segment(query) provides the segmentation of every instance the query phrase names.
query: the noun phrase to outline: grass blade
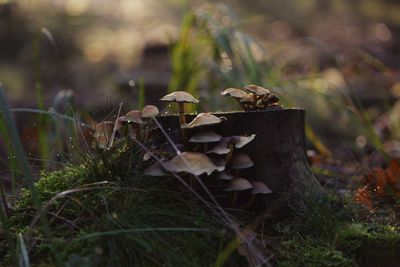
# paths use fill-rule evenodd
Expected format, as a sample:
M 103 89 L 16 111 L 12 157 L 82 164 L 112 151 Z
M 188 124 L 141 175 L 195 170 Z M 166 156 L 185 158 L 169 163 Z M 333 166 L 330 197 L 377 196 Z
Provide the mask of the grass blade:
M 18 262 L 20 267 L 30 267 L 30 263 L 28 254 L 25 243 L 24 241 L 21 233 L 19 233 L 18 236 L 18 251 L 19 249 Z

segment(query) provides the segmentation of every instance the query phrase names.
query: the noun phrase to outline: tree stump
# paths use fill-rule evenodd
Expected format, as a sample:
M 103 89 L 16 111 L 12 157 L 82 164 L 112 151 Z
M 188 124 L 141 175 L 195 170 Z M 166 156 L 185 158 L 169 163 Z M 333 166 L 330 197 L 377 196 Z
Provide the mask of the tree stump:
M 305 123 L 305 110 L 301 109 L 276 109 L 274 110 L 218 113 L 213 113 L 213 115 L 227 118 L 222 123 L 206 128 L 213 130 L 223 136 L 242 135 L 247 135 L 256 134 L 256 139 L 237 151 L 245 153 L 253 160 L 255 166 L 240 171 L 240 176 L 252 181 L 262 181 L 274 192 L 266 197 L 269 204 L 283 197 L 293 205 L 297 207 L 304 207 L 304 200 L 309 197 L 321 194 L 323 190 L 319 183 L 314 176 L 308 164 L 306 156 Z M 179 121 L 178 116 L 172 115 L 167 116 L 161 116 L 159 120 L 161 124 L 167 132 L 176 141 L 180 139 L 179 128 Z M 194 115 L 186 115 L 186 120 L 189 122 L 196 116 Z M 190 136 L 199 131 L 194 129 L 188 135 Z

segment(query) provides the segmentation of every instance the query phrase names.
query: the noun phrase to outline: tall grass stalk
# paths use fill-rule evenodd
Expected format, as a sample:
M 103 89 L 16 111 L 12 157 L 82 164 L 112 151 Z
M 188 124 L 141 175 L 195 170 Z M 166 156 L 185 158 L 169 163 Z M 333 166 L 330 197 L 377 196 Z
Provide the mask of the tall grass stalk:
M 38 108 L 41 110 L 45 110 L 43 98 L 43 90 L 40 76 L 40 64 L 39 47 L 39 43 L 40 31 L 34 37 L 33 44 L 33 48 L 35 68 L 35 85 L 37 98 Z M 49 157 L 48 145 L 46 140 L 46 119 L 41 113 L 39 116 L 39 120 L 38 127 L 39 125 L 38 134 L 38 139 L 40 154 L 43 159 L 48 159 Z M 46 162 L 43 162 L 43 166 L 45 169 L 47 165 Z

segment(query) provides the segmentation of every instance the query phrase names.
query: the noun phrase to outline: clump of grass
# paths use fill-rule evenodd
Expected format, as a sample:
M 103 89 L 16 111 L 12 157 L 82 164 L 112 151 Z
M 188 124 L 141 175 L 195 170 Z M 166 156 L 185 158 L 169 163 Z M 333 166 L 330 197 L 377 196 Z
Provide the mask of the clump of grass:
M 117 146 L 108 151 L 105 158 L 97 153 L 89 155 L 81 165 L 67 167 L 59 171 L 51 172 L 43 171 L 35 185 L 41 203 L 49 220 L 48 228 L 53 237 L 52 243 L 58 252 L 62 261 L 70 266 L 81 265 L 88 261 L 92 264 L 118 266 L 122 265 L 137 266 L 161 265 L 172 266 L 180 265 L 191 266 L 208 266 L 214 262 L 219 252 L 219 243 L 227 242 L 234 237 L 219 220 L 212 216 L 197 199 L 185 189 L 172 177 L 160 177 L 144 176 L 143 171 L 149 163 L 144 163 L 141 159 L 143 152 L 134 145 L 130 151 L 125 147 Z M 13 208 L 14 212 L 9 219 L 12 234 L 22 233 L 29 252 L 29 259 L 32 264 L 55 264 L 49 256 L 49 240 L 43 238 L 44 226 L 34 222 L 31 217 L 35 215 L 34 209 L 26 209 L 32 206 L 30 191 L 24 190 L 20 199 Z M 8 264 L 12 261 L 9 248 L 2 246 L 0 255 L 9 255 L 0 263 Z M 227 261 L 234 265 L 243 264 L 242 259 L 234 255 Z M 108 164 L 104 164 L 103 160 L 109 160 Z

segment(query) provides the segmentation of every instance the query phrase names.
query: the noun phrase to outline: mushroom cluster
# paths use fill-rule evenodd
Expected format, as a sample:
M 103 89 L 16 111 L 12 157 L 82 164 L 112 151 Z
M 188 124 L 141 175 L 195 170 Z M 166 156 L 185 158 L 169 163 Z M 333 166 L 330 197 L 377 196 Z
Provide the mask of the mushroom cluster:
M 235 99 L 239 104 L 242 109 L 246 111 L 253 110 L 264 110 L 271 107 L 280 107 L 279 103 L 279 99 L 276 95 L 271 93 L 269 90 L 264 88 L 260 86 L 252 85 L 248 85 L 242 88 L 246 90 L 234 88 L 229 88 L 221 92 L 221 96 L 229 96 Z M 245 92 L 248 91 L 249 93 Z

